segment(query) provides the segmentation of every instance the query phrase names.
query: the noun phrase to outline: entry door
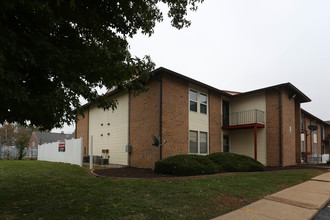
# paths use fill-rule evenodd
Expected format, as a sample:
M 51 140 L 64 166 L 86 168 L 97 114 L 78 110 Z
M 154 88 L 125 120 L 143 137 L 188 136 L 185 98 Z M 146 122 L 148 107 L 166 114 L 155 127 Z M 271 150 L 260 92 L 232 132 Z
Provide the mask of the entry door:
M 223 106 L 222 110 L 223 118 L 223 126 L 229 126 L 229 102 L 224 100 L 223 99 L 223 104 L 222 102 Z
M 229 137 L 229 135 L 223 135 L 223 152 L 230 152 Z

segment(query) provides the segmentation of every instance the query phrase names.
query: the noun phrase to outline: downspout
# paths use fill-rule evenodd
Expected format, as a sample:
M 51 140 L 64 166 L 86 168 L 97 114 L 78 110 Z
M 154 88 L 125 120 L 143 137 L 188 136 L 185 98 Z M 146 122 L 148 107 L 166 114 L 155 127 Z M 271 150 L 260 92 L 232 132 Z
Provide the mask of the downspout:
M 90 117 L 90 113 L 89 115 L 90 111 L 90 107 L 88 105 L 87 112 L 88 116 L 87 125 L 87 141 L 86 152 L 86 156 L 90 155 L 89 152 L 89 140 L 90 142 L 89 137 L 89 130 L 90 130 L 89 126 L 90 122 L 89 124 Z
M 160 143 L 159 150 L 159 160 L 163 159 L 162 158 L 162 81 L 163 80 L 159 79 L 159 139 Z
M 131 105 L 131 90 L 129 90 L 128 93 L 128 133 L 127 148 L 131 148 L 129 147 L 130 145 L 130 111 L 131 107 L 130 109 Z M 128 166 L 131 166 L 131 152 L 128 152 L 131 150 L 127 149 L 128 153 Z
M 279 146 L 279 164 L 281 168 L 283 165 L 283 157 L 282 159 L 283 153 L 282 154 L 283 147 L 283 143 L 282 126 L 282 88 L 279 88 L 278 93 L 279 112 L 279 143 L 280 141 Z

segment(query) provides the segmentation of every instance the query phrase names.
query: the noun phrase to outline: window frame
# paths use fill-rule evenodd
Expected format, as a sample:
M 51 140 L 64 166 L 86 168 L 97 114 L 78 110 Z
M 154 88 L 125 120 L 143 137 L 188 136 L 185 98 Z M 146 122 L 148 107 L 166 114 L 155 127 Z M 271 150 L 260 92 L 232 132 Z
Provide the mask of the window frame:
M 198 91 L 191 89 L 189 89 L 189 111 L 194 112 L 196 112 L 197 114 L 198 110 Z M 190 93 L 192 92 L 195 92 L 196 94 L 196 100 L 191 99 Z M 196 111 L 192 110 L 191 107 L 191 102 L 195 102 L 196 104 Z
M 208 115 L 208 94 L 203 92 L 201 92 L 195 89 L 191 88 L 189 88 L 189 102 L 188 104 L 189 112 L 193 112 L 205 115 Z M 194 102 L 196 105 L 196 111 L 191 109 L 191 102 Z M 196 93 L 196 96 L 197 100 L 192 99 L 191 96 L 191 92 Z M 201 100 L 201 96 L 205 96 L 206 100 L 206 103 L 202 103 Z M 205 106 L 205 112 L 201 112 L 201 106 Z
M 188 152 L 189 154 L 202 155 L 208 155 L 209 153 L 209 141 L 208 132 L 202 131 L 193 130 L 189 130 L 189 138 L 188 142 L 189 140 Z M 191 152 L 191 139 L 190 132 L 196 132 L 197 134 L 197 153 L 193 152 Z M 206 153 L 201 153 L 201 133 L 205 134 L 206 136 Z
M 222 139 L 223 141 L 223 147 L 222 152 L 231 152 L 230 151 L 230 136 L 228 134 L 224 134 Z M 226 145 L 226 149 L 228 149 L 228 151 L 227 150 L 225 151 L 225 139 L 229 140 L 228 141 L 228 144 Z
M 207 115 L 208 113 L 208 95 L 203 93 L 199 93 L 199 97 L 200 97 L 199 101 L 200 111 L 198 111 L 202 114 L 203 114 Z M 202 95 L 206 97 L 206 104 L 201 102 L 201 97 Z M 206 112 L 204 113 L 205 112 L 201 112 L 201 107 L 202 105 L 205 106 Z
M 199 149 L 198 144 L 199 146 L 198 142 L 199 140 L 198 135 L 199 137 L 198 131 L 193 130 L 189 130 L 189 154 L 197 154 L 199 153 Z M 196 133 L 196 138 L 197 138 L 196 142 L 197 146 L 197 152 L 191 152 L 191 147 L 192 149 L 191 142 L 192 142 L 191 138 L 191 134 L 192 132 Z
M 199 154 L 204 154 L 208 154 L 208 133 L 206 132 L 200 131 L 199 134 Z M 205 152 L 201 152 L 201 147 L 202 143 L 205 143 L 206 145 L 206 152 L 204 153 Z M 205 136 L 206 142 L 202 142 L 202 136 L 201 138 L 202 133 L 204 135 L 205 133 Z

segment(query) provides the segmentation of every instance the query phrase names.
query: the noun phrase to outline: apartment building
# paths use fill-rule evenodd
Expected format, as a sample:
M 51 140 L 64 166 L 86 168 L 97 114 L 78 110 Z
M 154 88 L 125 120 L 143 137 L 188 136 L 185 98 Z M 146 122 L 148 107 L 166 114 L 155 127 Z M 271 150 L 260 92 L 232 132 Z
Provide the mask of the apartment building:
M 284 166 L 293 165 L 301 162 L 302 152 L 308 148 L 302 148 L 302 117 L 309 117 L 306 111 L 301 110 L 300 103 L 311 102 L 309 98 L 292 84 L 288 83 L 273 86 L 243 93 L 223 91 L 162 67 L 154 71 L 148 85 L 150 90 L 137 96 L 130 93 L 120 93 L 113 91 L 105 95 L 118 100 L 118 107 L 115 111 L 98 109 L 96 103 L 89 103 L 84 106 L 84 117 L 78 115 L 76 126 L 76 138 L 83 137 L 84 154 L 88 155 L 88 149 L 90 142 L 90 137 L 93 136 L 93 154 L 101 156 L 103 152 L 108 151 L 110 156 L 109 163 L 151 168 L 153 158 L 160 159 L 179 154 L 198 154 L 205 155 L 216 152 L 231 152 L 246 155 L 256 159 L 265 165 L 274 166 Z M 167 142 L 153 151 L 153 145 L 152 135 L 158 137 L 161 143 Z M 319 144 L 324 143 L 324 152 L 329 151 L 329 144 L 325 142 L 320 133 Z M 328 124 L 323 123 L 324 133 L 330 132 Z M 316 149 L 321 152 L 322 146 Z M 322 130 L 321 124 L 318 133 Z
M 302 109 L 301 112 L 301 144 L 302 160 L 306 160 L 307 155 L 316 155 L 329 154 L 330 152 L 329 144 L 330 140 L 330 126 L 329 122 L 324 121 L 315 116 L 308 112 Z M 318 129 L 312 132 L 308 127 L 311 125 L 315 125 Z

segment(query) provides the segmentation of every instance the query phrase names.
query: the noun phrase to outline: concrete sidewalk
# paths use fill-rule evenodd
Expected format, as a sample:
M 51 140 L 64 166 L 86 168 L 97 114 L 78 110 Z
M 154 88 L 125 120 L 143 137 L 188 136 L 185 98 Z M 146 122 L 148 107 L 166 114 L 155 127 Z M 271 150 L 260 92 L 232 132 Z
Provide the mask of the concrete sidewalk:
M 283 190 L 265 197 L 264 198 L 249 205 L 213 219 L 216 220 L 223 220 L 228 219 L 232 220 L 239 219 L 255 220 L 262 219 L 298 219 L 311 219 L 330 201 L 330 172 L 329 172 L 313 178 L 309 181 L 300 184 Z

